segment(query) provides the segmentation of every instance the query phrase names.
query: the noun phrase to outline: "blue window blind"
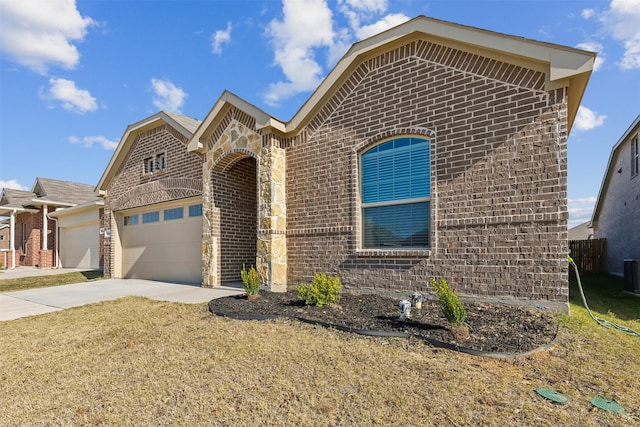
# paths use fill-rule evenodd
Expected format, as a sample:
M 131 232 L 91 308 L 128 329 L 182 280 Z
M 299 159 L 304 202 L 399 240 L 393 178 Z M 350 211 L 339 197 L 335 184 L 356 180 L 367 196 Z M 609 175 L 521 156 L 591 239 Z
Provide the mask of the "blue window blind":
M 183 207 L 178 207 L 176 208 L 175 208 L 164 210 L 163 215 L 163 219 L 164 221 L 171 220 L 180 219 L 184 217 L 184 211 Z
M 193 217 L 202 216 L 202 204 L 197 204 L 195 205 L 190 205 L 189 208 L 189 217 Z
M 415 138 L 401 138 L 378 145 L 362 155 L 362 203 L 370 203 L 426 197 L 430 197 L 430 175 L 429 140 Z
M 159 220 L 159 211 L 153 211 L 155 212 L 151 212 L 143 213 L 142 218 L 142 222 L 143 224 L 147 223 L 158 222 Z
M 428 139 L 405 137 L 385 142 L 363 153 L 361 157 L 362 196 L 363 214 L 363 243 L 365 248 L 406 247 L 429 247 L 430 187 L 430 147 Z

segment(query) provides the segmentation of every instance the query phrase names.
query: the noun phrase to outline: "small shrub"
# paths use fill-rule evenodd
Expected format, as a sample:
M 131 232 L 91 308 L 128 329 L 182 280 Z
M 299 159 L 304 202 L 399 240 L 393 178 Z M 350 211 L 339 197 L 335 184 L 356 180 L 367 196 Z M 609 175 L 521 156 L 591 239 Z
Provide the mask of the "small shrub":
M 458 326 L 463 325 L 466 319 L 466 311 L 456 292 L 452 291 L 447 282 L 444 278 L 436 279 L 431 277 L 430 282 L 431 286 L 435 289 L 438 296 L 443 313 L 446 318 L 451 325 Z
M 248 271 L 243 263 L 243 268 L 241 271 L 241 276 L 243 287 L 245 291 L 248 295 L 258 295 L 260 288 L 260 281 L 258 273 L 253 265 Z
M 342 285 L 338 276 L 333 277 L 329 277 L 324 273 L 316 273 L 311 284 L 304 284 L 296 287 L 298 294 L 298 299 L 305 301 L 306 305 L 311 305 L 319 307 L 331 304 L 337 301 L 340 290 Z

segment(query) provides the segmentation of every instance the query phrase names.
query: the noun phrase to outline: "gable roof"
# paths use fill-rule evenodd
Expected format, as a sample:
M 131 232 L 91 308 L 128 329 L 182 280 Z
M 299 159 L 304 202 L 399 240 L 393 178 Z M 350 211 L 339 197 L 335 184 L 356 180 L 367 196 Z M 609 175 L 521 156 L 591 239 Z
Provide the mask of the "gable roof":
M 44 205 L 63 207 L 68 207 L 91 202 L 98 200 L 91 185 L 84 184 L 47 178 L 37 177 L 31 191 L 7 188 L 4 188 L 0 196 L 0 215 L 10 215 L 12 211 L 21 212 L 38 212 L 38 207 Z
M 590 223 L 591 222 L 587 221 L 569 229 L 568 232 L 568 241 L 577 240 L 587 240 L 593 238 L 593 231 L 590 227 Z
M 29 210 L 26 206 L 30 205 L 31 200 L 38 196 L 30 191 L 8 188 L 3 188 L 0 197 L 0 214 L 13 210 L 22 211 L 27 211 Z M 35 209 L 31 209 L 31 210 L 36 211 Z
M 67 206 L 80 204 L 96 200 L 97 198 L 91 185 L 53 179 L 38 177 L 33 186 L 32 191 L 36 196 L 37 200 L 43 202 L 52 202 L 49 204 L 58 204 Z
M 623 147 L 630 136 L 635 132 L 640 132 L 640 114 L 639 114 L 613 147 L 606 167 L 605 172 L 594 208 L 592 215 L 591 222 L 592 225 L 596 225 L 612 177 L 616 163 L 622 147 Z
M 363 60 L 380 54 L 392 46 L 418 39 L 425 39 L 454 46 L 459 49 L 475 52 L 507 62 L 526 65 L 535 69 L 543 70 L 548 77 L 546 88 L 550 90 L 556 87 L 568 86 L 568 130 L 570 131 L 592 70 L 596 55 L 595 53 L 564 46 L 517 37 L 421 16 L 413 19 L 395 27 L 354 44 L 330 72 L 290 121 L 283 123 L 226 91 L 216 103 L 188 144 L 189 151 L 196 151 L 202 149 L 204 143 L 230 108 L 235 107 L 254 117 L 259 127 L 269 126 L 284 135 L 294 135 L 302 130 L 307 122 L 313 118 L 317 111 L 333 94 Z
M 161 125 L 163 123 L 167 124 L 189 139 L 200 123 L 197 119 L 192 118 L 180 114 L 161 111 L 149 117 L 128 126 L 118 144 L 100 180 L 95 189 L 99 194 L 104 194 L 109 183 L 114 176 L 127 155 L 137 135 L 145 131 Z

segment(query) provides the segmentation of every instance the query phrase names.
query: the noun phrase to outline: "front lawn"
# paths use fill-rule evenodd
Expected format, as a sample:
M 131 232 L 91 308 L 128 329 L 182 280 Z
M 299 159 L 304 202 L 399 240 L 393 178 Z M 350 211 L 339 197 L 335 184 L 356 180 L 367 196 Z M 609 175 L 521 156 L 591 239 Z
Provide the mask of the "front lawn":
M 598 326 L 572 296 L 571 316 L 562 316 L 558 342 L 551 350 L 523 359 L 497 360 L 432 348 L 417 340 L 362 337 L 291 321 L 239 321 L 216 317 L 208 312 L 206 304 L 184 305 L 133 297 L 0 323 L 0 418 L 5 425 L 260 425 L 270 426 L 381 425 L 574 425 L 597 426 L 640 425 L 640 368 L 640 339 Z M 601 315 L 640 331 L 640 299 L 609 294 L 620 301 L 610 304 L 611 312 L 594 287 L 608 286 L 609 278 L 584 278 L 589 305 Z M 628 414 L 611 414 L 591 406 L 590 399 L 597 396 L 618 402 L 628 410 Z M 534 393 L 539 386 L 562 392 L 570 400 L 564 405 L 553 404 Z
M 23 290 L 37 288 L 55 286 L 78 283 L 103 279 L 103 273 L 98 270 L 88 270 L 90 271 L 73 272 L 40 276 L 34 276 L 28 277 L 4 279 L 0 274 L 0 292 L 6 292 Z

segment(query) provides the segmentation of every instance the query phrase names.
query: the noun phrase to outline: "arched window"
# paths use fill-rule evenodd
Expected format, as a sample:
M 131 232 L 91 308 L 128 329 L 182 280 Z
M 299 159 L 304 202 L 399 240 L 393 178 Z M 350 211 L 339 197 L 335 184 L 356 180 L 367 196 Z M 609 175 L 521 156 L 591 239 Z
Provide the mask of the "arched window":
M 430 246 L 429 237 L 431 187 L 430 182 L 430 144 L 428 139 L 414 137 L 401 137 L 380 144 L 368 150 L 361 155 L 361 200 L 363 232 L 362 248 L 426 248 Z

